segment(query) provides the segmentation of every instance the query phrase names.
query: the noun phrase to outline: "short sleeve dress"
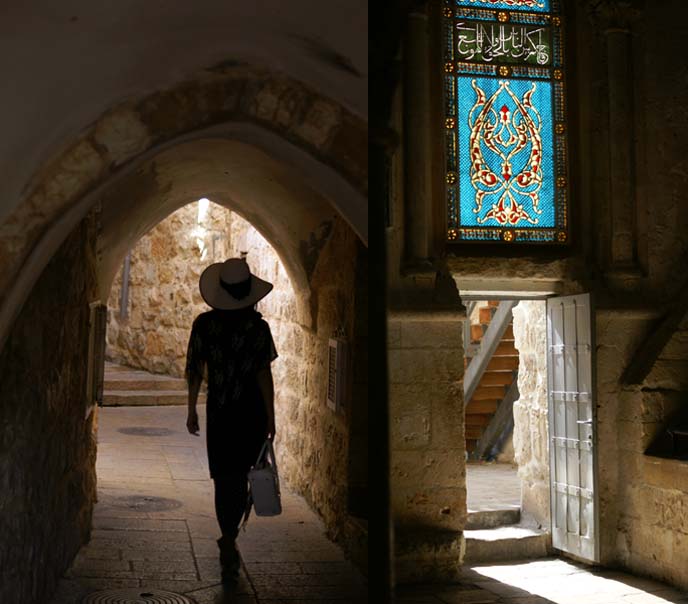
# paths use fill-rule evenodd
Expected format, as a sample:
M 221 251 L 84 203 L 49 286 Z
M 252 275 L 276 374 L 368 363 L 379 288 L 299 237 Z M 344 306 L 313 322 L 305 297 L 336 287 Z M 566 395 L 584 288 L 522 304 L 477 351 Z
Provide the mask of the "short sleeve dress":
M 265 438 L 267 426 L 267 416 L 263 399 L 258 386 L 257 375 L 260 370 L 269 366 L 277 354 L 269 326 L 253 308 L 233 311 L 213 310 L 199 315 L 194 321 L 188 346 L 186 370 L 187 379 L 207 375 L 208 390 L 207 397 L 207 446 L 210 474 L 213 479 L 247 472 L 256 460 Z

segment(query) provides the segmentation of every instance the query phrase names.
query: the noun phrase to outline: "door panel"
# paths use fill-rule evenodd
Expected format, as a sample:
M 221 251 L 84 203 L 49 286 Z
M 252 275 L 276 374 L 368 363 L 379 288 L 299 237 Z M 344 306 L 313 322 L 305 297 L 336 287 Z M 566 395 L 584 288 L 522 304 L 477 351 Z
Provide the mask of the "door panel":
M 599 561 L 599 550 L 597 513 L 595 460 L 595 410 L 593 394 L 591 302 L 588 294 L 547 299 L 548 376 L 552 537 L 555 548 L 594 562 Z

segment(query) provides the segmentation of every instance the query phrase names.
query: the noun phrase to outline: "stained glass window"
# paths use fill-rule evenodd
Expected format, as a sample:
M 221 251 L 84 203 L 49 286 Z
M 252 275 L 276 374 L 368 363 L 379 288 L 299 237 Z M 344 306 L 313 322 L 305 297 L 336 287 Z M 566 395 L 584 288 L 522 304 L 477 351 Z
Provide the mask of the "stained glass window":
M 448 242 L 565 243 L 569 240 L 568 209 L 567 157 L 562 19 L 560 15 L 560 0 L 444 0 L 444 79 Z

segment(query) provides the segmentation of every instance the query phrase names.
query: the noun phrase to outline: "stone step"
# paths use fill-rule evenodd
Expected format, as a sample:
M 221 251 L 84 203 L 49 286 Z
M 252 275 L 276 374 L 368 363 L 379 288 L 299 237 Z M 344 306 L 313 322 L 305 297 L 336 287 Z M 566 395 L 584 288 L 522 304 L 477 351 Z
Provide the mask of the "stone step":
M 149 406 L 172 405 L 186 405 L 188 400 L 187 394 L 176 390 L 167 391 L 165 390 L 105 390 L 103 394 L 103 402 L 104 406 Z M 205 404 L 205 395 L 201 392 L 198 399 L 199 404 Z
M 104 389 L 108 391 L 117 390 L 128 390 L 132 391 L 143 390 L 161 390 L 187 392 L 187 385 L 184 379 L 145 373 L 147 372 L 134 371 L 124 372 L 116 371 L 114 372 L 105 374 Z
M 106 374 L 109 372 L 131 372 L 132 370 L 131 368 L 121 365 L 106 361 L 104 365 Z
M 464 530 L 466 542 L 465 564 L 546 557 L 549 552 L 551 542 L 549 533 L 538 529 L 515 525 L 479 530 Z
M 508 508 L 506 509 L 472 511 L 469 510 L 465 527 L 465 530 L 484 530 L 504 526 L 514 525 L 519 523 L 521 519 L 520 508 Z

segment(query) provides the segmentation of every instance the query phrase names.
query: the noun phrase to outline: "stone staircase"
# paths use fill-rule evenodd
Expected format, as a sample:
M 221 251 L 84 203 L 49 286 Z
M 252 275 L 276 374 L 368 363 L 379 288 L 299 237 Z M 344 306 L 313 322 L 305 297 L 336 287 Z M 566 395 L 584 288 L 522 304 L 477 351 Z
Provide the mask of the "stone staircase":
M 186 381 L 184 379 L 155 374 L 112 363 L 106 361 L 105 366 L 103 401 L 104 406 L 150 406 L 173 405 L 186 405 L 188 398 Z M 198 400 L 199 404 L 205 404 L 205 394 L 201 392 Z
M 466 544 L 464 564 L 546 557 L 551 552 L 551 538 L 549 533 L 536 526 L 522 522 L 519 509 L 506 509 L 489 511 L 469 512 L 464 533 Z
M 492 420 L 498 408 L 518 374 L 519 356 L 514 344 L 513 325 L 509 324 L 501 339 L 484 372 L 473 395 L 466 405 L 465 423 L 466 427 L 466 447 L 469 455 L 474 452 L 479 441 Z M 477 347 L 488 328 L 495 312 L 499 305 L 499 301 L 489 301 L 486 306 L 479 307 L 479 323 L 470 325 L 471 345 Z M 465 359 L 466 366 L 469 359 Z

